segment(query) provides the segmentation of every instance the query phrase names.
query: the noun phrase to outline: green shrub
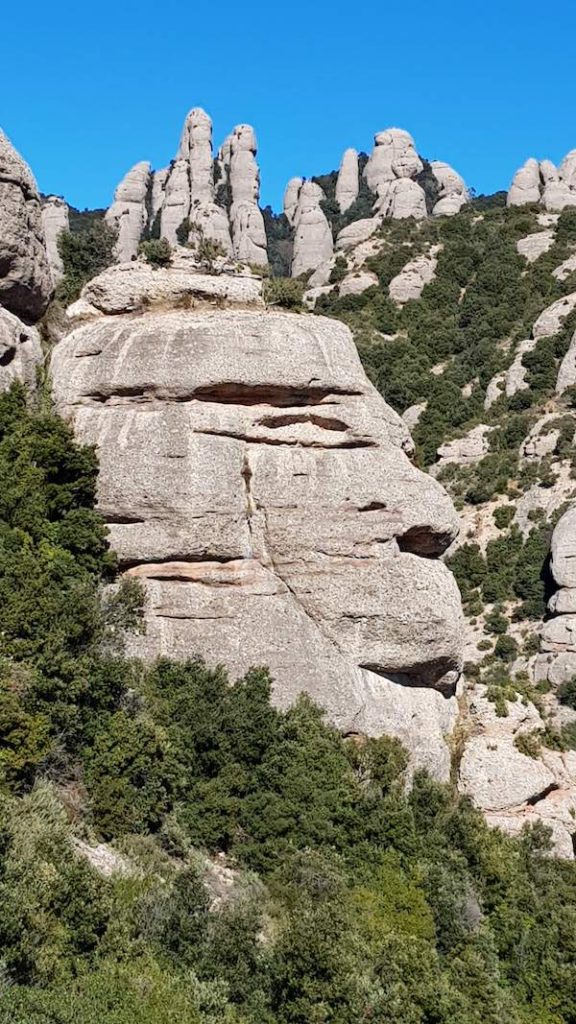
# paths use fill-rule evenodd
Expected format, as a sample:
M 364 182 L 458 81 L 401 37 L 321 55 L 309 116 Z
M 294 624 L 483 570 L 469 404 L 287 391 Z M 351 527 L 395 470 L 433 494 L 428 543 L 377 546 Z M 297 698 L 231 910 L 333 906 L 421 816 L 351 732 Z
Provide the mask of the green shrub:
M 95 220 L 87 230 L 74 233 L 62 231 L 57 240 L 58 250 L 63 264 L 64 276 L 57 289 L 57 298 L 64 304 L 69 304 L 79 297 L 82 287 L 92 278 L 113 264 L 115 260 L 114 248 L 118 234 L 102 220 Z
M 144 256 L 147 262 L 153 266 L 158 267 L 168 267 L 172 262 L 172 249 L 168 241 L 164 238 L 159 238 L 141 242 L 139 248 L 139 253 Z
M 302 311 L 302 300 L 305 286 L 303 282 L 297 279 L 289 278 L 278 277 L 265 280 L 263 288 L 263 297 L 268 306 L 278 306 L 285 309 L 297 312 Z

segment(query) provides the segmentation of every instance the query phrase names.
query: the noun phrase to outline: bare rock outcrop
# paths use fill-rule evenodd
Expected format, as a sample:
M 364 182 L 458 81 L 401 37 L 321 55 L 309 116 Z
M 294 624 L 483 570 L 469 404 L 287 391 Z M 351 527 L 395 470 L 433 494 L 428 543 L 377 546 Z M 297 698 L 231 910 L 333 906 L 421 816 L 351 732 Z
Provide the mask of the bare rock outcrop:
M 163 204 L 161 210 L 160 233 L 172 246 L 178 242 L 178 232 L 182 225 L 189 219 L 191 199 L 190 192 L 190 176 L 188 162 L 184 159 L 178 159 L 172 165 L 165 184 Z
M 28 166 L 11 144 L 4 133 L 0 130 L 0 304 L 18 316 L 32 322 L 38 320 L 45 311 L 53 291 L 52 276 L 46 250 L 39 193 L 33 176 Z
M 64 273 L 64 269 L 58 246 L 60 233 L 69 231 L 69 215 L 68 206 L 64 200 L 56 196 L 49 196 L 42 205 L 42 221 L 44 232 L 46 249 L 52 277 L 53 285 L 58 284 Z
M 463 178 L 448 163 L 440 161 L 432 161 L 430 166 L 438 186 L 438 198 L 432 210 L 432 216 L 452 216 L 458 213 L 462 207 L 469 201 L 469 193 Z
M 555 234 L 553 229 L 546 229 L 546 230 L 535 232 L 518 240 L 516 247 L 519 254 L 523 256 L 530 263 L 535 261 L 541 255 L 549 250 L 554 242 Z
M 130 169 L 116 189 L 113 203 L 106 213 L 105 218 L 106 222 L 117 231 L 116 256 L 119 262 L 129 262 L 137 255 L 140 241 L 148 220 L 147 199 L 151 183 L 151 165 L 146 162 L 140 162 Z
M 267 243 L 263 217 L 258 204 L 260 183 L 259 170 L 256 161 L 257 145 L 255 133 L 250 125 L 238 125 L 223 147 L 224 156 L 222 161 L 230 190 L 231 204 L 229 212 L 234 256 L 240 261 L 262 265 L 267 264 Z
M 39 335 L 36 328 L 28 326 L 7 310 L 0 307 L 0 391 L 6 391 L 15 380 L 20 381 L 32 390 L 36 387 L 37 377 L 37 372 L 43 361 L 43 354 Z
M 484 687 L 478 685 L 470 696 L 468 704 L 468 727 L 472 732 L 466 742 L 459 768 L 459 789 L 483 810 L 489 823 L 512 835 L 519 835 L 526 825 L 541 823 L 550 829 L 554 855 L 574 860 L 574 838 L 576 812 L 576 752 L 561 752 L 543 749 L 534 757 L 522 751 L 522 736 L 544 732 L 544 722 L 539 712 L 531 703 L 518 700 L 508 703 L 506 716 L 499 716 L 492 702 L 488 700 Z
M 364 176 L 368 186 L 377 196 L 375 211 L 385 217 L 400 219 L 413 216 L 418 219 L 425 218 L 427 214 L 424 190 L 415 179 L 423 169 L 423 164 L 417 153 L 412 136 L 404 130 L 392 128 L 376 134 L 374 149 L 364 169 Z
M 390 282 L 388 291 L 391 299 L 399 305 L 403 305 L 408 301 L 420 298 L 424 287 L 434 279 L 437 262 L 438 247 L 433 247 L 429 254 L 418 256 L 409 261 L 402 269 Z
M 335 196 L 341 211 L 344 212 L 354 203 L 358 195 L 359 189 L 359 177 L 358 154 L 355 149 L 350 148 L 346 150 L 343 156 L 339 171 L 335 189 Z
M 398 734 L 412 751 L 414 764 L 426 766 L 438 777 L 448 778 L 450 757 L 445 738 L 454 725 L 458 708 L 453 694 L 461 663 L 461 616 L 459 596 L 452 575 L 437 558 L 458 532 L 456 515 L 443 488 L 409 462 L 410 439 L 402 420 L 388 407 L 365 376 L 347 326 L 324 318 L 263 310 L 258 302 L 220 309 L 206 301 L 191 308 L 163 306 L 135 315 L 130 304 L 122 314 L 114 301 L 105 315 L 93 285 L 83 301 L 100 304 L 97 316 L 75 328 L 54 350 L 51 369 L 57 406 L 83 441 L 97 445 L 100 463 L 99 504 L 123 568 L 143 581 L 147 596 L 147 633 L 134 641 L 134 654 L 185 657 L 195 652 L 240 674 L 255 662 L 271 666 L 276 702 L 286 706 L 304 689 L 345 733 Z M 110 277 L 123 277 L 122 268 L 112 269 L 104 292 L 114 292 Z M 234 277 L 213 277 L 227 290 Z
M 576 206 L 576 150 L 572 150 L 566 155 L 558 168 L 549 160 L 538 161 L 531 157 L 515 174 L 507 196 L 507 202 L 509 206 L 522 205 L 528 203 L 541 205 L 548 211 L 560 211 L 567 207 Z
M 539 203 L 541 196 L 541 183 L 539 162 L 531 157 L 514 175 L 507 197 L 507 205 L 512 206 Z
M 294 225 L 297 210 L 300 191 L 305 180 L 300 177 L 293 177 L 288 183 L 285 190 L 283 202 L 283 211 L 290 225 Z
M 334 248 L 331 228 L 321 206 L 321 202 L 325 197 L 322 188 L 312 181 L 304 181 L 298 192 L 298 199 L 293 221 L 294 229 L 294 240 L 291 273 L 293 277 L 317 268 L 331 258 Z
M 563 394 L 568 388 L 576 385 L 576 331 L 571 339 L 569 347 L 563 358 L 559 368 L 556 386 L 556 393 L 559 395 Z

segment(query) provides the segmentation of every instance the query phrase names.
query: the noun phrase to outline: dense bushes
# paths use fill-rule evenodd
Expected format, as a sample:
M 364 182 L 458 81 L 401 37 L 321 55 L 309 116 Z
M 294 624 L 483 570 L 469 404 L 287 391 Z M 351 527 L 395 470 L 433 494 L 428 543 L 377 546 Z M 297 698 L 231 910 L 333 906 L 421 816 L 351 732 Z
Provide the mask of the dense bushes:
M 114 262 L 114 248 L 117 236 L 115 231 L 101 219 L 96 219 L 90 223 L 89 227 L 77 232 L 61 232 L 58 238 L 58 249 L 64 266 L 64 276 L 57 289 L 57 298 L 64 304 L 69 304 L 77 299 L 84 284 Z
M 3 606 L 0 703 L 0 1019 L 21 1024 L 180 1024 L 355 1024 L 362 1019 L 388 1024 L 564 1024 L 576 1016 L 575 948 L 576 868 L 547 859 L 547 836 L 536 828 L 516 842 L 488 829 L 480 815 L 451 791 L 417 772 L 409 795 L 404 786 L 407 757 L 397 740 L 345 740 L 322 720 L 321 712 L 304 697 L 285 713 L 270 705 L 271 679 L 262 668 L 231 684 L 224 671 L 194 660 L 178 665 L 162 660 L 148 667 L 124 660 L 117 645 L 123 628 L 137 621 L 139 594 L 118 592 L 104 604 L 99 586 L 114 573 L 101 521 L 93 508 L 96 466 L 93 451 L 76 447 L 67 427 L 44 411 L 27 408 L 22 390 L 0 397 L 0 591 Z M 80 840 L 114 842 L 123 873 L 102 877 L 87 861 Z M 485 559 L 466 546 L 457 556 L 472 585 L 486 587 L 497 552 Z M 515 589 L 530 591 L 532 555 L 512 537 Z M 206 860 L 200 849 L 210 852 L 213 872 L 228 871 L 224 898 L 206 887 Z M 490 621 L 502 642 L 497 612 Z

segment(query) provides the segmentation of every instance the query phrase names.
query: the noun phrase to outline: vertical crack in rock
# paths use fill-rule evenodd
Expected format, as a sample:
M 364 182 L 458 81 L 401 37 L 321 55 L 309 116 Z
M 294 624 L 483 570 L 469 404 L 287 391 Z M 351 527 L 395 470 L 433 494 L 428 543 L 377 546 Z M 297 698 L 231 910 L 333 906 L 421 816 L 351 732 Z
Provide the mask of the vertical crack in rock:
M 256 557 L 253 548 L 253 529 L 252 518 L 256 511 L 256 507 L 251 490 L 252 470 L 250 465 L 248 452 L 247 450 L 244 454 L 241 470 L 241 475 L 244 487 L 245 501 L 245 513 L 248 536 L 248 557 L 252 558 Z

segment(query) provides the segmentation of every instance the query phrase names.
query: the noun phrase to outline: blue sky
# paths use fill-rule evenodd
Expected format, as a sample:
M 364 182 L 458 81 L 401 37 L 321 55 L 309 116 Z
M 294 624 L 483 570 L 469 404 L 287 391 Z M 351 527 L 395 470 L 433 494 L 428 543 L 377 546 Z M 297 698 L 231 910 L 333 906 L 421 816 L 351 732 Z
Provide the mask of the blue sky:
M 185 113 L 193 106 L 202 106 L 213 116 L 215 146 L 239 122 L 253 123 L 258 133 L 263 202 L 278 208 L 288 178 L 325 172 L 337 166 L 346 146 L 369 150 L 374 132 L 393 125 L 411 131 L 422 156 L 450 161 L 479 193 L 506 187 L 513 171 L 530 155 L 558 160 L 576 144 L 576 2 L 561 0 L 552 5 L 526 0 L 485 0 L 480 4 L 401 0 L 355 3 L 340 0 L 279 3 L 177 0 L 97 0 L 91 3 L 30 0 L 26 4 L 6 3 L 1 16 L 3 86 L 0 99 L 0 124 L 31 165 L 42 191 L 62 194 L 79 208 L 109 205 L 116 183 L 133 163 L 146 158 L 159 168 L 173 158 Z

